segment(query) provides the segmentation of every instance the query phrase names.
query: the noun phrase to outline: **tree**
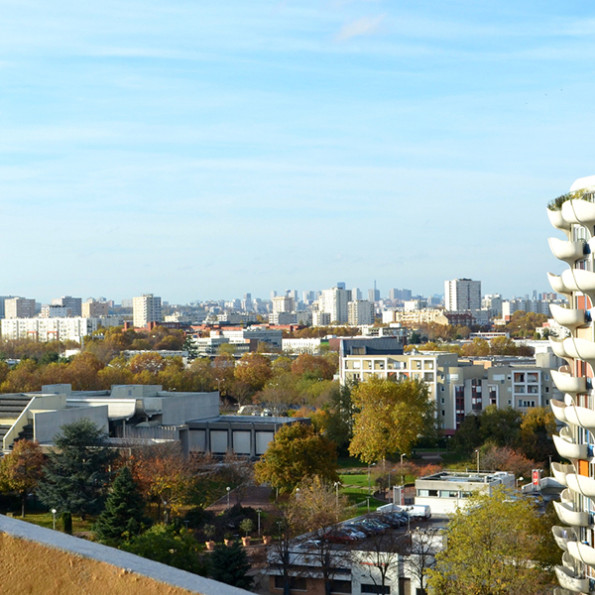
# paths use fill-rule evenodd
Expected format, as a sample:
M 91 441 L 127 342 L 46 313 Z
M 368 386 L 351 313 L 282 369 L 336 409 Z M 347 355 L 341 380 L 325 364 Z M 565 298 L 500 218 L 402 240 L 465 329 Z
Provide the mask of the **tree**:
M 234 542 L 231 546 L 227 546 L 219 544 L 215 548 L 210 559 L 210 576 L 214 579 L 218 581 L 244 589 L 249 589 L 252 584 L 252 577 L 246 575 L 250 569 L 250 565 L 245 549 L 238 542 Z
M 130 462 L 132 475 L 136 481 L 142 494 L 146 499 L 157 502 L 159 516 L 163 508 L 166 522 L 169 521 L 170 514 L 177 515 L 180 511 L 182 506 L 190 500 L 193 490 L 196 486 L 195 459 L 184 457 L 179 443 L 173 444 L 159 444 L 138 449 L 134 451 Z
M 303 353 L 298 356 L 291 366 L 291 370 L 294 375 L 302 376 L 306 375 L 311 378 L 318 379 L 332 380 L 334 375 L 337 370 L 337 366 L 327 356 L 318 356 L 306 353 Z
M 517 446 L 519 438 L 521 421 L 521 414 L 517 411 L 509 407 L 503 409 L 499 408 L 495 405 L 490 405 L 480 414 L 480 434 L 484 442 L 489 440 L 500 446 Z
M 144 513 L 144 501 L 136 484 L 133 479 L 129 466 L 123 466 L 115 480 L 106 501 L 105 508 L 98 518 L 95 527 L 95 532 L 98 540 L 109 545 L 118 545 L 124 540 L 128 540 L 140 533 L 146 521 Z
M 420 435 L 430 430 L 434 423 L 434 406 L 430 400 L 427 385 L 421 381 L 408 379 L 397 382 L 373 377 L 352 389 L 353 404 L 359 411 L 354 414 L 353 438 L 349 448 L 350 453 L 367 463 L 377 462 L 396 452 L 408 453 Z
M 300 423 L 290 424 L 284 426 L 280 429 L 262 457 L 255 465 L 255 479 L 261 483 L 267 482 L 282 492 L 291 492 L 299 482 L 308 477 L 319 475 L 326 481 L 333 482 L 338 480 L 336 469 L 337 458 L 335 444 L 315 431 L 312 426 Z
M 207 572 L 207 565 L 200 555 L 201 550 L 198 542 L 191 533 L 185 529 L 178 530 L 172 525 L 159 524 L 152 527 L 142 534 L 134 538 L 129 542 L 122 543 L 122 548 L 134 554 L 193 573 L 205 576 Z
M 21 511 L 22 517 L 25 517 L 25 507 L 27 495 L 35 490 L 43 473 L 44 456 L 38 443 L 26 440 L 19 440 L 14 445 L 12 452 L 1 459 L 0 464 L 0 485 L 3 491 L 13 492 L 19 495 L 21 499 Z
M 536 461 L 546 461 L 550 455 L 555 456 L 556 452 L 553 442 L 552 436 L 556 431 L 556 420 L 550 408 L 536 407 L 528 410 L 523 416 L 520 428 L 520 446 L 524 453 L 527 457 Z
M 88 514 L 98 513 L 102 508 L 110 474 L 109 468 L 114 458 L 114 454 L 106 445 L 106 434 L 87 418 L 61 427 L 61 433 L 54 438 L 55 448 L 48 455 L 48 461 L 44 468 L 44 474 L 38 485 L 37 494 L 41 501 L 48 507 L 73 514 L 80 514 L 83 518 Z
M 437 592 L 446 595 L 458 595 L 462 593 L 473 593 L 479 595 L 498 595 L 534 593 L 544 593 L 544 585 L 550 579 L 536 563 L 539 544 L 539 519 L 531 504 L 525 500 L 515 498 L 515 494 L 505 488 L 497 487 L 490 493 L 478 494 L 469 499 L 468 505 L 455 513 L 446 530 L 446 548 L 436 555 L 436 567 L 429 571 L 429 586 Z
M 266 382 L 272 375 L 271 362 L 267 357 L 259 353 L 245 353 L 235 367 L 234 374 L 235 379 L 246 384 L 255 392 L 262 389 Z
M 442 549 L 443 542 L 441 534 L 441 529 L 429 527 L 423 529 L 418 527 L 413 531 L 407 553 L 408 553 L 407 563 L 411 576 L 415 578 L 418 585 L 422 593 L 426 592 L 428 570 L 434 567 L 436 553 Z

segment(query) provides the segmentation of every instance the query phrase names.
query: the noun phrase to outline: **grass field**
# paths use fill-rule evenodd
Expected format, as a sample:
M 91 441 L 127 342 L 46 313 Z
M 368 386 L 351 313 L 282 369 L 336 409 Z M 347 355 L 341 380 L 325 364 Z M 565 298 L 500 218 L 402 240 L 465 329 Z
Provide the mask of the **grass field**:
M 53 528 L 53 517 L 50 511 L 46 513 L 27 513 L 24 520 L 30 523 L 43 527 L 51 529 Z M 78 516 L 72 516 L 73 528 L 73 533 L 91 531 L 94 521 L 88 518 L 84 521 Z M 56 530 L 63 531 L 63 526 L 60 515 L 56 514 Z M 20 515 L 15 514 L 13 518 L 21 519 Z

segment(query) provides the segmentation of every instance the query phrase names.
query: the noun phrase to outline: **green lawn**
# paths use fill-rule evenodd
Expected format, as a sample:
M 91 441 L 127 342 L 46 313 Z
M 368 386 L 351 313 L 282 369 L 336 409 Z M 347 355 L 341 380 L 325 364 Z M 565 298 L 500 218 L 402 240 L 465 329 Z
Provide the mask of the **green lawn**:
M 53 520 L 51 512 L 45 513 L 27 513 L 24 519 L 21 519 L 20 515 L 15 514 L 13 517 L 43 527 L 51 529 L 53 528 Z M 87 518 L 84 522 L 79 516 L 72 516 L 73 526 L 73 533 L 93 531 L 92 530 L 94 519 Z M 60 515 L 56 515 L 56 530 L 61 531 L 63 527 Z

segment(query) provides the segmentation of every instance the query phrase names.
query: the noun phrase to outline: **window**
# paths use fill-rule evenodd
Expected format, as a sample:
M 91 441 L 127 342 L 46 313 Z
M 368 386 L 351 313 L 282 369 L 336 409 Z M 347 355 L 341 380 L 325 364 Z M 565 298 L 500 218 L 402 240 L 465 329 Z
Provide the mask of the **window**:
M 361 594 L 367 593 L 383 595 L 390 595 L 390 586 L 384 586 L 372 584 L 365 584 L 361 583 Z
M 307 591 L 306 577 L 289 577 L 289 585 L 290 589 L 300 590 Z M 276 589 L 284 589 L 284 578 L 281 576 L 275 576 L 274 584 Z
M 331 592 L 339 594 L 352 594 L 352 586 L 350 581 L 344 580 L 333 580 L 331 583 Z

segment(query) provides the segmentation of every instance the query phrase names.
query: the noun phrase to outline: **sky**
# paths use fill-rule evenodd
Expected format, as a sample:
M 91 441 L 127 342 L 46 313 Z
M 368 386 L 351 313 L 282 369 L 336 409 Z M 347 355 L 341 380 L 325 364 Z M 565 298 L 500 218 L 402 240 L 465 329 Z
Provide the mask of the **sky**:
M 545 273 L 564 269 L 548 250 L 547 237 L 560 235 L 547 221 L 546 203 L 567 191 L 576 178 L 594 174 L 595 102 L 595 4 L 580 2 L 333 0 L 235 1 L 158 0 L 78 1 L 0 0 L 0 240 L 3 245 L 1 294 L 32 297 L 43 303 L 62 295 L 106 297 L 117 301 L 150 292 L 171 303 L 238 297 L 249 291 L 253 297 L 269 297 L 271 291 L 323 289 L 342 281 L 365 291 L 376 283 L 384 296 L 393 286 L 426 295 L 443 293 L 444 280 L 465 277 L 481 280 L 483 292 L 512 296 L 550 290 Z

